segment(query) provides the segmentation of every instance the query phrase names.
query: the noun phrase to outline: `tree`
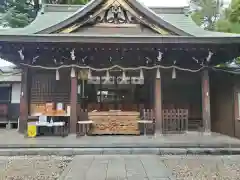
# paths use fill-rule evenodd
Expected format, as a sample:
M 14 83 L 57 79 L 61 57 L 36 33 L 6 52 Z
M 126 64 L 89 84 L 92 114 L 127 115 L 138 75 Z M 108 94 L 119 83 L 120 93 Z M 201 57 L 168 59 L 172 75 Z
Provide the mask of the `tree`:
M 223 14 L 220 19 L 216 22 L 216 30 L 218 31 L 225 32 L 236 33 L 240 33 L 240 0 L 232 0 L 232 1 L 229 7 L 225 9 L 224 13 Z
M 219 17 L 221 13 L 221 11 L 223 4 L 222 0 L 190 0 L 191 4 L 194 8 L 193 12 L 191 16 L 197 25 L 202 26 L 207 30 L 214 30 L 215 28 L 215 24 Z
M 0 22 L 2 26 L 7 27 L 11 27 L 16 28 L 23 27 L 29 24 L 35 17 L 39 8 L 39 5 L 38 0 L 31 1 L 23 0 L 4 0 L 2 4 L 0 6 L 0 13 L 2 13 L 1 21 Z

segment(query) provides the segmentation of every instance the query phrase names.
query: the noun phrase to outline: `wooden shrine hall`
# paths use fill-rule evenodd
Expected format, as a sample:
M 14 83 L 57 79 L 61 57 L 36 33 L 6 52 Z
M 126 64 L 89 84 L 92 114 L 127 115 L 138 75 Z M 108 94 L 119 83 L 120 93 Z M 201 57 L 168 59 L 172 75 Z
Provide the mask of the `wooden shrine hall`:
M 22 70 L 22 84 L 20 108 L 20 132 L 25 132 L 29 116 L 38 116 L 42 114 L 49 116 L 65 117 L 70 133 L 76 133 L 77 124 L 83 121 L 92 121 L 91 127 L 87 130 L 89 135 L 108 134 L 141 134 L 142 131 L 139 124 L 147 125 L 146 133 L 166 133 L 175 132 L 179 133 L 187 131 L 218 132 L 232 136 L 240 137 L 239 105 L 240 99 L 240 82 L 238 74 L 230 68 L 223 69 L 217 66 L 232 60 L 240 55 L 240 35 L 206 31 L 197 26 L 190 18 L 188 12 L 188 7 L 171 8 L 163 7 L 150 8 L 143 5 L 136 0 L 93 0 L 84 6 L 72 5 L 56 5 L 44 4 L 37 17 L 31 24 L 24 28 L 9 29 L 0 31 L 0 49 L 1 57 L 19 66 Z

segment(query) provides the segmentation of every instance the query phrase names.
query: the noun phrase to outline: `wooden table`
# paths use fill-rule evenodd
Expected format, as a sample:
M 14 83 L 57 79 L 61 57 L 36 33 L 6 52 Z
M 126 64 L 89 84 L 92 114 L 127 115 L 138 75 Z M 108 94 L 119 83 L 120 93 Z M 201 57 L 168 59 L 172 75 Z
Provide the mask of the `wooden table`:
M 59 132 L 60 136 L 64 137 L 65 135 L 64 130 L 65 122 L 51 122 L 53 123 L 49 122 L 42 122 L 36 121 L 38 122 L 29 122 L 28 125 L 35 125 L 37 127 L 48 127 L 49 129 L 52 128 L 56 128 L 53 130 L 57 130 L 55 129 L 59 130 Z
M 55 119 L 56 118 L 60 118 L 62 117 L 67 118 L 71 117 L 67 114 L 65 113 L 55 113 L 57 114 L 49 113 L 34 113 L 36 114 L 32 114 L 31 117 L 30 115 L 28 119 L 35 119 L 36 117 L 36 120 L 32 121 L 29 122 L 40 122 L 38 121 L 40 116 L 44 116 L 46 117 Z M 38 127 L 42 127 L 40 126 L 45 127 L 43 126 L 48 127 L 49 127 L 50 130 L 50 127 L 58 127 L 56 128 L 62 131 L 65 129 L 63 128 L 69 128 L 65 126 L 69 124 L 65 122 L 67 121 L 64 121 L 60 120 L 60 122 L 64 122 L 64 123 L 63 127 L 59 126 L 59 121 L 55 122 L 53 123 L 55 123 L 54 126 L 39 125 Z M 50 123 L 48 120 L 47 122 L 43 122 L 43 124 L 48 122 L 49 123 Z M 69 122 L 68 120 L 67 122 Z

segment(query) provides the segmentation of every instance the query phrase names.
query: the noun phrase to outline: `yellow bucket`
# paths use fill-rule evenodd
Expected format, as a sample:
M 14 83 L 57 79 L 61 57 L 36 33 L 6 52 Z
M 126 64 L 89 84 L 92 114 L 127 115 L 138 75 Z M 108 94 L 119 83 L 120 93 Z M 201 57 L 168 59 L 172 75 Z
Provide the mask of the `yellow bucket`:
M 29 138 L 30 137 L 36 137 L 37 135 L 37 129 L 36 125 L 34 125 L 28 124 L 27 133 Z

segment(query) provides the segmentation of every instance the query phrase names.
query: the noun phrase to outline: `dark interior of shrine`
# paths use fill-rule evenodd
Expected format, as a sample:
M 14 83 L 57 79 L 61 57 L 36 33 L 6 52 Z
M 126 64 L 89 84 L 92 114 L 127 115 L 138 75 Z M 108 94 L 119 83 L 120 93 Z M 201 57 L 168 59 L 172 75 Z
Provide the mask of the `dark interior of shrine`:
M 88 84 L 87 80 L 78 79 L 78 97 L 79 111 L 87 110 L 89 112 L 96 110 L 101 111 L 117 110 L 126 111 L 141 111 L 141 109 L 146 109 L 153 110 L 155 98 L 154 93 L 156 74 L 156 70 L 144 70 L 144 84 L 118 84 L 116 78 L 113 84 L 105 84 L 101 83 L 97 84 Z M 200 127 L 202 124 L 202 113 L 201 109 L 202 105 L 201 82 L 201 72 L 196 73 L 177 71 L 174 78 L 172 69 L 167 70 L 161 70 L 162 92 L 163 109 L 186 109 L 189 113 L 189 122 L 191 127 L 191 122 L 196 123 Z M 30 101 L 30 106 L 34 104 L 44 104 L 48 102 L 63 103 L 66 105 L 70 104 L 70 93 L 71 89 L 70 82 L 70 70 L 60 70 L 60 80 L 56 81 L 56 75 L 55 71 L 43 70 L 32 70 L 33 75 L 31 77 L 32 79 Z M 126 76 L 129 77 L 139 76 L 139 71 L 126 72 Z M 121 71 L 110 71 L 110 75 L 114 77 L 120 77 L 122 73 Z M 104 72 L 93 72 L 92 75 L 103 77 L 107 74 Z

